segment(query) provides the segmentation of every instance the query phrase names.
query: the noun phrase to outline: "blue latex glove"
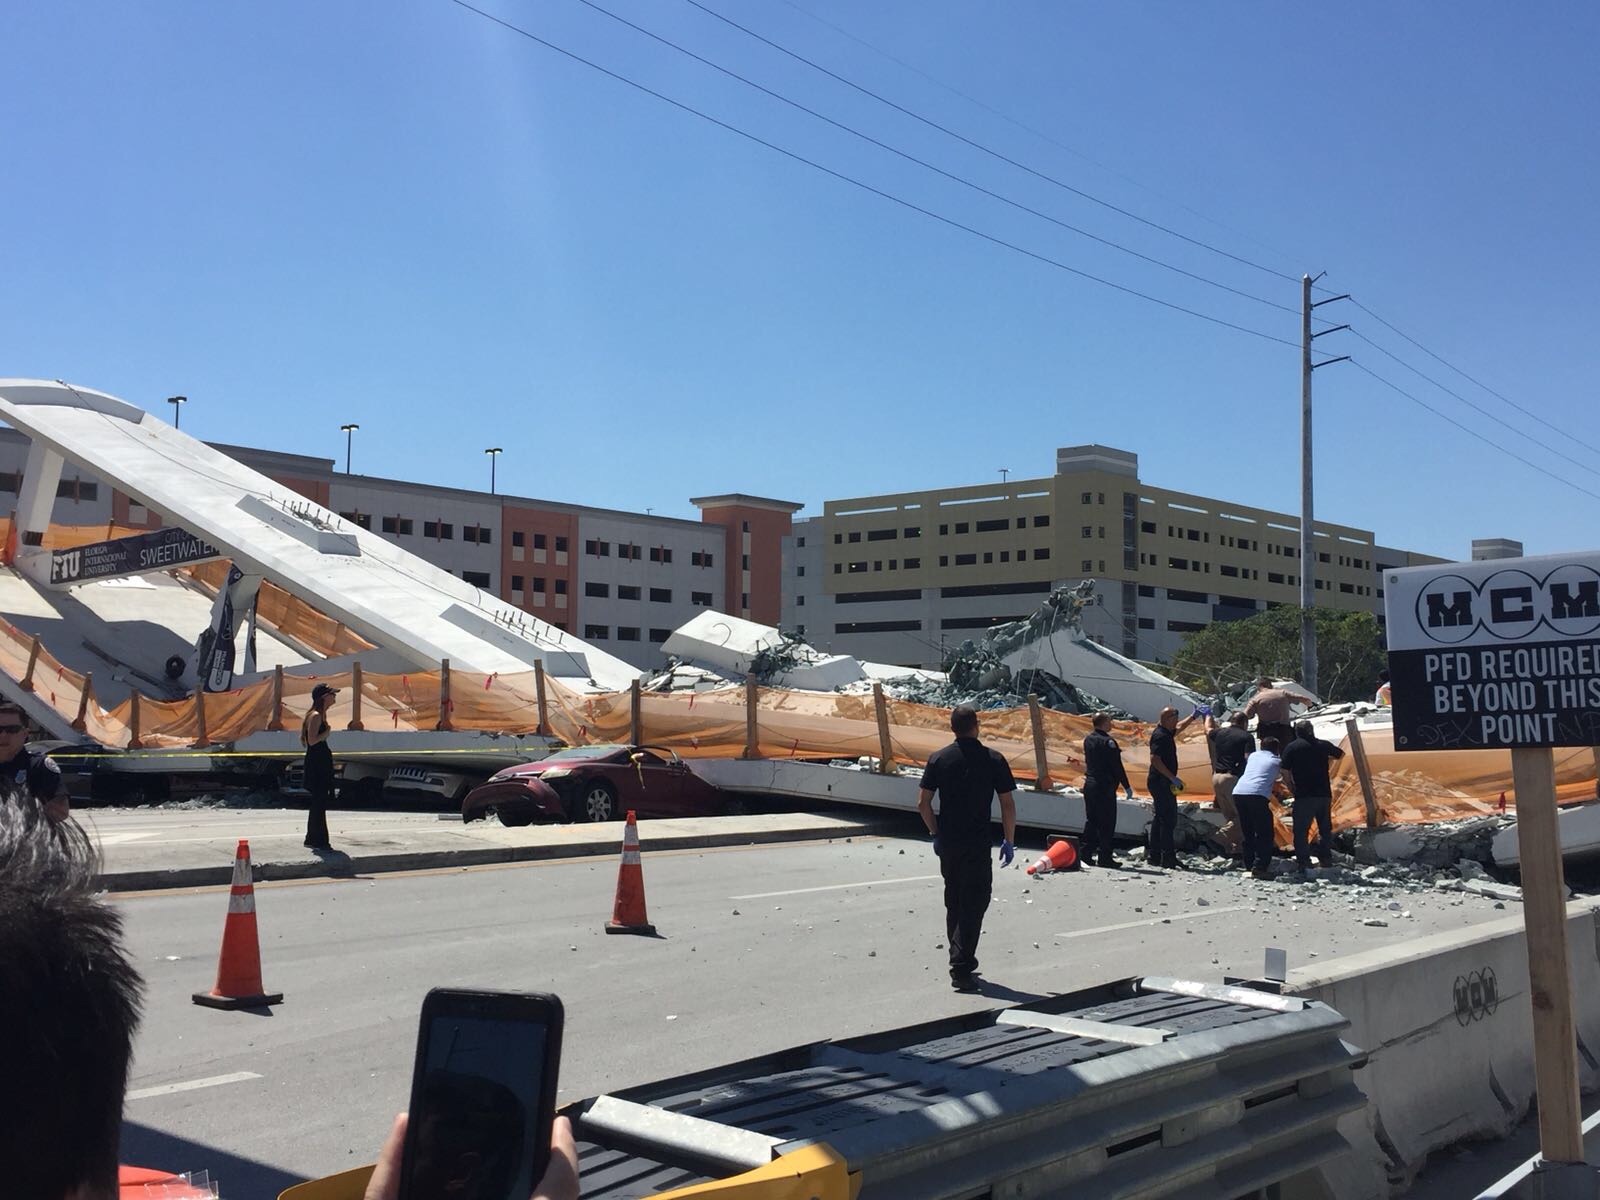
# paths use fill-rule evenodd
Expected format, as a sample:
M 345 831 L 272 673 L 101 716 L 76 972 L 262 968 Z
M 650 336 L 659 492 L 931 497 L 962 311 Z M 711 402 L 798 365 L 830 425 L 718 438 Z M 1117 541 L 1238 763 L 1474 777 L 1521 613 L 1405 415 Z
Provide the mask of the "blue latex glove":
M 1001 867 L 1008 867 L 1012 863 L 1014 856 L 1014 847 L 1011 841 L 1003 839 L 1000 846 L 999 857 Z
M 931 836 L 931 842 L 934 853 L 938 856 L 942 857 L 943 847 L 940 835 L 936 830 Z
M 1194 716 L 1210 716 L 1212 713 L 1212 707 L 1208 704 L 1196 706 Z
M 1176 793 L 1181 792 L 1185 790 L 1184 784 L 1181 778 L 1174 778 L 1172 781 L 1172 790 Z

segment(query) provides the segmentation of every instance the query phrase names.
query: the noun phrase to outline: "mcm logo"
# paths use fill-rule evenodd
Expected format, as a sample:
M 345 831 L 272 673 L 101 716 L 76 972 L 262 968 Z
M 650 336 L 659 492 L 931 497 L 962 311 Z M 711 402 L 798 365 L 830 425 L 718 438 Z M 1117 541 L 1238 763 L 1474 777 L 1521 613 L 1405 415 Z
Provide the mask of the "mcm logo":
M 1496 976 L 1491 968 L 1486 967 L 1455 978 L 1453 989 L 1454 1014 L 1459 1024 L 1464 1027 L 1475 1021 L 1481 1020 L 1497 1011 L 1499 998 Z
M 1500 571 L 1477 583 L 1458 574 L 1441 575 L 1425 584 L 1417 596 L 1416 615 L 1419 628 L 1431 640 L 1448 645 L 1463 642 L 1482 631 L 1507 642 L 1525 639 L 1543 630 L 1562 637 L 1583 637 L 1600 630 L 1600 573 L 1583 564 L 1563 564 L 1541 578 L 1517 567 Z

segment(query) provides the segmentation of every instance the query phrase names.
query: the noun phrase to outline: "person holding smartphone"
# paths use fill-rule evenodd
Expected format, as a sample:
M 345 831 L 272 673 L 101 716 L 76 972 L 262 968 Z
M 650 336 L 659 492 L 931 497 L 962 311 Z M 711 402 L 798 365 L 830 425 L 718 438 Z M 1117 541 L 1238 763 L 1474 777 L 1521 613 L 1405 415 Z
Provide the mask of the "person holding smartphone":
M 552 1125 L 549 1164 L 528 1200 L 580 1200 L 577 1148 L 571 1124 L 567 1117 L 556 1117 Z M 409 1120 L 408 1113 L 398 1115 L 386 1140 L 364 1195 L 364 1200 L 399 1200 L 403 1153 Z
M 571 1123 L 554 1115 L 565 1012 L 558 997 L 546 994 L 435 987 L 423 1000 L 408 1113 L 398 1116 L 368 1185 L 366 1200 L 575 1200 L 579 1193 L 576 1149 Z

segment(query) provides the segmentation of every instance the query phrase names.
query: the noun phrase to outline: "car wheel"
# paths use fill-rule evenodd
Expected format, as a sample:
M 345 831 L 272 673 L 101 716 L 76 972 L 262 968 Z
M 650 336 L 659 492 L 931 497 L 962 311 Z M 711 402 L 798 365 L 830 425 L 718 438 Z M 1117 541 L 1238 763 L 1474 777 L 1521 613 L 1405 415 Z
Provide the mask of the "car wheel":
M 617 799 L 615 789 L 603 779 L 596 779 L 582 784 L 577 794 L 576 819 L 583 822 L 602 822 L 616 819 Z
M 495 808 L 490 810 L 499 820 L 502 826 L 510 828 L 528 826 L 531 822 L 531 817 L 525 814 L 514 812 L 501 808 Z M 485 812 L 484 816 L 487 817 L 491 813 Z

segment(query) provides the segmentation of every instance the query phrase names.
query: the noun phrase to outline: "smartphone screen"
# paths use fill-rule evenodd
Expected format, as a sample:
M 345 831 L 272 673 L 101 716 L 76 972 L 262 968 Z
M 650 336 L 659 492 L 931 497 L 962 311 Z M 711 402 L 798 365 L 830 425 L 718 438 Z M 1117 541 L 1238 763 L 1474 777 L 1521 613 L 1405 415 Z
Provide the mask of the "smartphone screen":
M 526 1200 L 547 1166 L 560 1048 L 562 1009 L 556 997 L 536 994 L 477 992 L 436 989 L 425 998 L 416 1060 L 400 1193 L 402 1200 Z

